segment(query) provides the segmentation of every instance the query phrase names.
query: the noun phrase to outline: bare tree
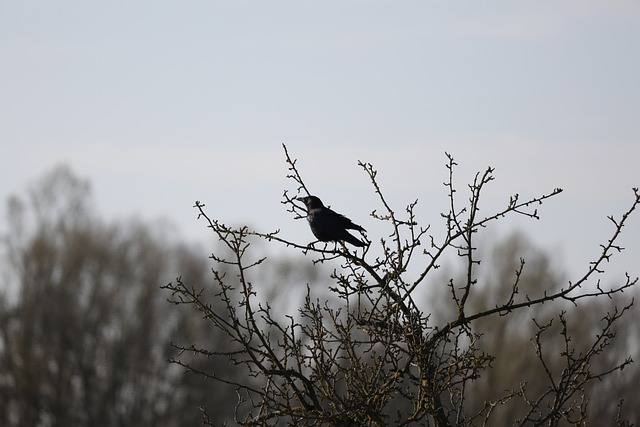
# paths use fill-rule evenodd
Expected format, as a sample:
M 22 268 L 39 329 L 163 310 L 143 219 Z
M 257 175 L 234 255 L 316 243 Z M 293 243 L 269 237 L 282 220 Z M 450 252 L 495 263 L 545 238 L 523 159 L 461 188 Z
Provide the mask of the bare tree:
M 610 217 L 613 227 L 611 238 L 603 244 L 601 253 L 579 279 L 562 283 L 553 279 L 546 287 L 528 287 L 524 282 L 528 264 L 524 258 L 510 274 L 505 291 L 495 297 L 492 305 L 483 305 L 477 294 L 492 291 L 479 277 L 481 255 L 477 248 L 478 234 L 487 225 L 513 214 L 539 219 L 537 207 L 563 191 L 559 189 L 524 200 L 517 194 L 510 197 L 502 209 L 483 217 L 478 209 L 484 189 L 493 179 L 493 167 L 477 174 L 469 186 L 469 197 L 461 201 L 453 182 L 456 163 L 447 153 L 448 210 L 442 213 L 444 236 L 441 240 L 430 233 L 430 226 L 421 227 L 415 214 L 416 200 L 399 213 L 387 201 L 377 181 L 377 172 L 371 164 L 358 162 L 372 183 L 380 208 L 372 212 L 373 219 L 387 223 L 390 235 L 368 244 L 363 250 L 353 251 L 342 245 L 308 246 L 281 238 L 278 231 L 264 233 L 244 227 L 229 227 L 206 213 L 204 203 L 196 202 L 195 207 L 226 250 L 213 253 L 215 290 L 213 301 L 204 296 L 207 289 L 179 279 L 165 287 L 172 292 L 171 302 L 195 305 L 211 328 L 227 336 L 228 345 L 216 348 L 203 343 L 175 344 L 182 353 L 223 360 L 245 374 L 230 376 L 224 371 L 206 371 L 193 366 L 192 361 L 176 356 L 174 362 L 213 381 L 233 385 L 238 397 L 233 423 L 247 425 L 410 426 L 490 425 L 501 407 L 520 405 L 509 422 L 514 425 L 546 425 L 587 424 L 590 386 L 631 364 L 631 358 L 616 354 L 599 364 L 611 347 L 619 319 L 626 314 L 634 301 L 619 300 L 608 307 L 596 334 L 576 348 L 568 320 L 573 311 L 593 300 L 608 300 L 635 286 L 639 279 L 626 275 L 625 281 L 606 288 L 599 279 L 608 260 L 622 249 L 617 243 L 624 225 L 640 202 L 638 188 L 629 209 L 619 218 Z M 545 320 L 534 317 L 528 349 L 540 369 L 543 384 L 532 387 L 524 381 L 482 403 L 473 397 L 475 386 L 491 369 L 495 356 L 484 349 L 490 338 L 489 321 L 532 313 L 530 309 L 568 301 L 551 317 L 545 310 Z M 317 265 L 331 265 L 331 297 L 315 298 L 309 287 L 297 311 L 282 320 L 261 292 L 262 269 L 269 261 L 251 250 L 256 241 L 269 242 L 302 252 Z M 447 292 L 451 309 L 444 317 L 432 320 L 427 303 L 416 296 L 450 252 L 458 256 L 465 274 L 440 284 Z M 290 178 L 295 184 L 295 194 L 285 191 L 282 202 L 296 219 L 306 216 L 295 196 L 310 194 L 297 166 L 284 147 Z M 214 309 L 212 303 L 222 303 L 223 309 Z M 204 423 L 213 424 L 205 413 Z M 616 416 L 611 422 L 624 423 Z
M 491 367 L 476 381 L 469 385 L 466 401 L 468 411 L 477 412 L 488 402 L 498 401 L 505 390 L 519 390 L 524 383 L 528 396 L 541 396 L 549 391 L 549 372 L 561 373 L 566 366 L 566 360 L 561 356 L 567 351 L 563 333 L 570 336 L 574 353 L 587 353 L 592 347 L 594 338 L 601 334 L 609 311 L 626 306 L 625 299 L 634 296 L 637 291 L 609 298 L 590 298 L 577 305 L 563 299 L 518 310 L 507 315 L 483 318 L 473 323 L 474 332 L 482 335 L 482 350 L 493 356 Z M 539 295 L 562 288 L 565 275 L 550 254 L 537 247 L 520 231 L 498 240 L 487 235 L 484 240 L 492 242 L 478 245 L 479 258 L 483 260 L 478 275 L 478 287 L 467 303 L 476 312 L 486 310 L 507 299 L 511 293 L 513 274 L 520 269 L 523 257 L 527 262 L 519 277 L 519 292 L 531 295 Z M 632 385 L 639 379 L 638 371 L 626 369 L 606 376 L 586 387 L 577 397 L 589 400 L 586 407 L 591 425 L 610 425 L 619 415 L 616 403 L 623 399 L 628 402 L 637 401 L 638 396 Z M 625 321 L 616 323 L 616 330 L 621 339 L 613 339 L 614 330 L 609 328 L 606 351 L 590 359 L 591 372 L 603 372 L 615 365 L 621 356 L 637 353 L 634 342 L 640 331 L 637 309 L 625 314 Z M 525 399 L 512 399 L 508 405 L 500 405 L 494 409 L 491 418 L 491 425 L 510 425 L 514 420 L 523 419 L 531 408 Z M 431 318 L 436 321 L 446 320 L 447 313 L 454 309 L 449 293 L 442 289 L 435 289 L 429 296 L 437 310 Z M 637 423 L 639 415 L 633 406 L 626 404 L 624 413 Z M 540 325 L 545 325 L 541 350 L 536 340 L 540 331 Z M 544 365 L 539 358 L 541 353 L 545 355 Z

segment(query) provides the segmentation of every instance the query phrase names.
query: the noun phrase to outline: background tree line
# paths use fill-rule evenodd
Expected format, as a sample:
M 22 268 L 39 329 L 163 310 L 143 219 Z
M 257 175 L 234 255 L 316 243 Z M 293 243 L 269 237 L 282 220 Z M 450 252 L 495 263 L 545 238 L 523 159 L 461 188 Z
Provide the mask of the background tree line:
M 184 374 L 181 369 L 166 362 L 175 353 L 169 343 L 177 337 L 204 340 L 216 340 L 215 332 L 200 324 L 197 313 L 177 310 L 167 303 L 158 287 L 179 274 L 193 282 L 208 283 L 206 259 L 191 246 L 176 241 L 162 231 L 166 224 L 127 220 L 108 223 L 93 212 L 89 184 L 75 177 L 67 167 L 59 167 L 44 176 L 21 197 L 13 197 L 8 202 L 7 233 L 3 236 L 2 281 L 0 300 L 0 426 L 163 426 L 194 425 L 200 422 L 198 405 L 224 408 L 233 404 L 233 393 L 219 393 L 199 377 Z
M 221 240 L 211 261 L 202 250 L 163 233 L 164 224 L 129 220 L 107 222 L 93 211 L 89 184 L 73 175 L 69 169 L 61 166 L 47 174 L 20 197 L 8 199 L 5 232 L 2 238 L 2 287 L 0 291 L 0 424 L 8 426 L 112 426 L 117 425 L 156 426 L 199 425 L 203 419 L 212 425 L 254 422 L 259 425 L 324 423 L 300 410 L 300 396 L 288 394 L 287 383 L 307 393 L 301 376 L 292 379 L 270 366 L 268 376 L 251 366 L 250 357 L 269 358 L 259 352 L 273 349 L 275 360 L 282 356 L 283 336 L 272 330 L 298 324 L 310 331 L 334 333 L 339 321 L 326 329 L 313 324 L 327 317 L 340 303 L 362 297 L 364 279 L 354 259 L 342 258 L 343 252 L 316 253 L 315 262 L 308 255 L 269 260 L 256 264 L 255 287 L 248 290 L 237 276 L 237 267 L 220 261 L 238 254 Z M 491 401 L 491 425 L 511 425 L 532 407 L 527 399 L 543 395 L 549 387 L 549 374 L 561 377 L 568 357 L 563 331 L 568 331 L 575 356 L 594 350 L 594 337 L 603 336 L 607 341 L 589 361 L 590 372 L 604 372 L 623 363 L 625 369 L 603 376 L 600 381 L 577 383 L 571 401 L 585 408 L 592 425 L 640 423 L 640 415 L 633 403 L 639 401 L 637 368 L 624 362 L 638 353 L 638 312 L 632 306 L 611 330 L 603 330 L 603 320 L 616 307 L 622 312 L 637 291 L 631 287 L 628 292 L 581 300 L 578 305 L 566 299 L 478 320 L 463 334 L 455 336 L 457 348 L 442 344 L 441 351 L 461 351 L 455 363 L 487 363 L 464 382 L 464 413 L 483 413 Z M 479 251 L 485 260 L 476 278 L 478 286 L 465 303 L 465 313 L 481 312 L 513 297 L 514 272 L 519 272 L 518 295 L 537 295 L 565 285 L 566 280 L 550 261 L 554 255 L 536 248 L 522 235 L 515 235 Z M 431 287 L 429 296 L 413 302 L 429 315 L 429 324 L 443 324 L 458 307 L 449 286 Z M 239 353 L 226 329 L 215 326 L 215 322 L 237 322 L 239 318 L 263 331 L 272 331 L 263 347 L 250 340 L 254 353 Z M 388 401 L 379 418 L 347 418 L 352 425 L 393 425 L 391 413 L 415 411 L 410 397 Z M 400 340 L 399 319 L 407 313 L 395 311 L 396 318 L 379 318 L 368 324 L 353 324 L 362 336 L 375 334 Z M 373 306 L 393 307 L 394 300 L 370 287 L 361 307 L 344 308 L 353 312 L 365 308 L 371 316 L 377 313 Z M 361 363 L 361 369 L 377 365 L 373 352 L 336 358 L 337 362 Z M 300 355 L 321 341 L 331 347 L 331 336 L 301 338 Z M 452 423 L 456 388 L 442 394 L 447 420 Z M 246 229 L 238 242 L 251 240 L 254 247 L 270 243 Z M 273 396 L 273 401 L 247 401 L 246 389 L 257 390 L 256 396 Z M 333 394 L 343 398 L 351 383 L 335 381 Z M 450 272 L 452 283 L 464 283 L 465 272 Z M 252 298 L 258 303 L 252 319 L 245 309 Z M 426 416 L 424 423 L 441 424 L 436 416 Z M 483 418 L 466 417 L 470 424 L 482 425 Z M 543 348 L 536 348 L 536 333 L 545 339 Z M 279 416 L 259 418 L 261 414 L 280 410 Z M 196 311 L 183 307 L 181 303 L 194 304 Z M 351 402 L 362 407 L 379 403 Z M 440 282 L 448 283 L 447 275 L 441 272 Z M 173 294 L 159 288 L 168 283 Z M 379 342 L 370 344 L 377 351 L 383 347 Z M 527 269 L 521 269 L 521 257 L 526 259 Z M 548 365 L 540 365 L 540 351 Z M 410 387 L 408 379 L 398 389 Z M 354 377 L 361 372 L 351 366 Z

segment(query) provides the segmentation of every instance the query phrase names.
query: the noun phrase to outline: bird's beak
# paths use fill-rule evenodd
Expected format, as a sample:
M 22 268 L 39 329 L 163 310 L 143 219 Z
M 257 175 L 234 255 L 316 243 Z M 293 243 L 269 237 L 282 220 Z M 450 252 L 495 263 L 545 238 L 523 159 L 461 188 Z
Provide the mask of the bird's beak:
M 305 202 L 307 198 L 305 197 L 298 197 L 295 199 L 303 202 Z

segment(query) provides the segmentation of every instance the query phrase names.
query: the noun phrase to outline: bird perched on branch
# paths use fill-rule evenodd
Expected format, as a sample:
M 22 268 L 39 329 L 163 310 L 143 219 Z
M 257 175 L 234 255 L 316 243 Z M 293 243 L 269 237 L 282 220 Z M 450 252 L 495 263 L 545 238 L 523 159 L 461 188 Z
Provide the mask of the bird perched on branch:
M 307 210 L 307 218 L 312 232 L 317 239 L 324 242 L 331 241 L 345 241 L 357 247 L 362 247 L 366 244 L 347 231 L 349 229 L 356 230 L 362 233 L 366 232 L 364 228 L 354 223 L 348 218 L 324 206 L 321 200 L 315 196 L 309 196 L 296 199 L 304 202 Z

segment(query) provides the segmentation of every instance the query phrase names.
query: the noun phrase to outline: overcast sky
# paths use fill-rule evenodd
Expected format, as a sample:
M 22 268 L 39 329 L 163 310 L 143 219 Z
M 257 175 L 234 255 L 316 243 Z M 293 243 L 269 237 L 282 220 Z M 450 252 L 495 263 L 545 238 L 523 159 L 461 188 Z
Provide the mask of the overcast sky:
M 372 162 L 379 171 L 380 184 L 398 211 L 417 197 L 421 219 L 441 234 L 440 212 L 446 205 L 445 150 L 457 159 L 461 200 L 473 173 L 494 165 L 496 180 L 488 187 L 484 213 L 505 203 L 513 192 L 532 197 L 562 186 L 565 192 L 541 208 L 542 222 L 507 220 L 502 230 L 521 228 L 540 244 L 559 251 L 571 270 L 580 271 L 596 253 L 612 229 L 606 215 L 619 214 L 632 203 L 632 188 L 640 184 L 640 1 L 449 2 L 352 0 L 294 1 L 0 1 L 0 197 L 18 192 L 56 164 L 68 163 L 78 176 L 91 180 L 98 211 L 107 218 L 135 215 L 146 219 L 169 218 L 186 238 L 204 241 L 209 235 L 192 208 L 194 200 L 204 201 L 210 214 L 229 224 L 249 224 L 265 232 L 282 227 L 284 236 L 304 243 L 312 239 L 305 222 L 293 220 L 280 203 L 283 189 L 291 189 L 281 144 L 287 144 L 312 192 L 368 229 L 373 240 L 384 233 L 367 214 L 380 207 L 357 160 Z M 626 228 L 626 267 L 638 274 L 640 212 Z

